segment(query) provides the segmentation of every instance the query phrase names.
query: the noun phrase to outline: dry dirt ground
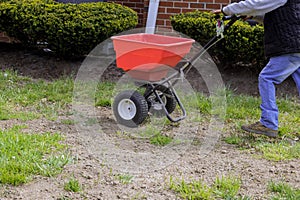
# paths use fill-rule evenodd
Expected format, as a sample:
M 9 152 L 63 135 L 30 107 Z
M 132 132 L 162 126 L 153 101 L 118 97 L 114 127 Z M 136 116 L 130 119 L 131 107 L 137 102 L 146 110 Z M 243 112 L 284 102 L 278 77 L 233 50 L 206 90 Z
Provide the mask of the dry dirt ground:
M 254 199 L 268 199 L 267 184 L 270 180 L 286 182 L 295 187 L 300 188 L 299 160 L 276 162 L 271 162 L 256 156 L 255 150 L 243 151 L 239 150 L 234 146 L 219 140 L 212 150 L 206 155 L 202 154 L 200 143 L 208 128 L 207 123 L 174 128 L 174 132 L 185 131 L 194 133 L 196 142 L 190 144 L 186 150 L 178 153 L 178 157 L 170 164 L 165 166 L 162 159 L 162 169 L 133 172 L 128 175 L 133 175 L 128 184 L 124 183 L 120 177 L 123 172 L 118 172 L 113 165 L 106 165 L 99 156 L 90 151 L 89 144 L 79 133 L 75 125 L 61 123 L 66 119 L 72 119 L 72 116 L 60 116 L 55 122 L 44 119 L 38 119 L 28 122 L 28 131 L 37 132 L 59 132 L 65 136 L 72 155 L 76 158 L 74 162 L 66 166 L 61 174 L 54 177 L 36 177 L 29 183 L 19 186 L 0 185 L 0 199 L 28 199 L 32 200 L 39 199 L 131 199 L 152 199 L 157 200 L 164 199 L 179 199 L 177 195 L 169 189 L 170 178 L 177 179 L 183 178 L 187 181 L 200 179 L 209 185 L 213 183 L 217 177 L 233 175 L 242 179 L 242 187 L 239 194 L 250 196 Z M 82 61 L 68 61 L 51 57 L 46 55 L 37 55 L 36 53 L 17 48 L 6 48 L 3 43 L 1 49 L 0 66 L 4 69 L 10 68 L 18 71 L 20 75 L 30 76 L 37 79 L 41 78 L 49 80 L 57 78 L 63 75 L 75 74 Z M 238 93 L 257 95 L 256 82 L 256 75 L 243 72 L 236 73 L 224 71 L 223 76 L 224 82 Z M 114 127 L 106 125 L 112 120 L 110 108 L 97 108 L 96 112 L 99 114 L 98 120 L 103 126 L 104 134 L 111 135 L 115 132 Z M 83 190 L 77 193 L 64 191 L 63 186 L 71 177 L 75 177 L 82 184 Z M 296 91 L 292 82 L 287 80 L 278 90 L 280 94 L 295 95 Z M 0 121 L 0 127 L 9 127 L 23 122 L 15 120 Z M 147 149 L 152 152 L 157 149 Z

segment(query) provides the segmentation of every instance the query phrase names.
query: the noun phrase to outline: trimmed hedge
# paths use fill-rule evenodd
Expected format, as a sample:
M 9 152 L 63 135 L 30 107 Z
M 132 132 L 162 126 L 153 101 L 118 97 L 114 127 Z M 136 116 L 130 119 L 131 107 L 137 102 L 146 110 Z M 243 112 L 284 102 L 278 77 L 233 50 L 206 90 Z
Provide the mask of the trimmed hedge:
M 217 58 L 222 66 L 229 67 L 238 67 L 245 66 L 255 71 L 260 69 L 266 64 L 266 59 L 264 55 L 263 42 L 263 27 L 259 25 L 251 26 L 246 22 L 238 21 L 230 27 L 226 33 L 224 39 L 217 44 L 209 52 L 212 56 Z M 194 39 L 203 46 L 213 37 L 216 35 L 216 20 L 214 14 L 206 12 L 194 11 L 195 12 L 183 13 L 171 17 L 171 22 L 173 29 L 184 34 L 185 34 Z
M 118 4 L 101 2 L 93 3 L 70 4 L 58 3 L 51 0 L 21 0 L 5 2 L 0 4 L 0 30 L 5 31 L 8 35 L 16 38 L 25 44 L 33 46 L 40 42 L 44 42 L 48 43 L 48 47 L 57 54 L 63 56 L 75 56 L 87 54 L 98 44 L 111 36 L 126 30 L 133 28 L 137 25 L 137 13 L 131 9 Z

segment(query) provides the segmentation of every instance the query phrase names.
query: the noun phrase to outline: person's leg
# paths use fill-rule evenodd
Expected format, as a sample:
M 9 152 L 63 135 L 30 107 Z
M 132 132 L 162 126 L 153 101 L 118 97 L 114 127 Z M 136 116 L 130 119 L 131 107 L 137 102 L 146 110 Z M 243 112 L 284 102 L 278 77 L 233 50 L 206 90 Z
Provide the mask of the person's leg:
M 260 122 L 253 124 L 242 126 L 242 129 L 247 131 L 266 135 L 272 137 L 276 137 L 278 133 L 278 108 L 276 104 L 276 93 L 275 84 L 279 84 L 292 74 L 295 81 L 299 91 L 299 72 L 298 72 L 300 65 L 300 53 L 296 54 L 289 54 L 281 56 L 271 58 L 269 62 L 266 66 L 261 72 L 259 76 L 259 91 L 261 96 L 262 102 L 260 107 L 262 111 L 261 116 Z
M 285 55 L 271 58 L 269 62 L 266 66 L 261 72 L 259 76 L 259 89 L 262 101 L 261 106 L 262 113 L 260 121 L 264 126 L 273 130 L 278 130 L 278 108 L 276 104 L 275 84 L 280 84 L 288 77 L 294 73 L 299 69 L 300 65 L 300 54 L 289 54 Z M 295 75 L 296 79 L 298 79 L 296 73 Z
M 300 97 L 300 68 L 299 66 L 298 70 L 295 71 L 292 75 L 293 78 L 296 84 L 299 95 Z

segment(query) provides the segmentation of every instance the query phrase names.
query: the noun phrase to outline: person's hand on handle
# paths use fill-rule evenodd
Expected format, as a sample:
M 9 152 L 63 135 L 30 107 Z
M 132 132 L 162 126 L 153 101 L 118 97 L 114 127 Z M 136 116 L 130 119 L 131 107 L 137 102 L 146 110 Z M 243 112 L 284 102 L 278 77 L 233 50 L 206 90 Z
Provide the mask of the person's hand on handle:
M 224 13 L 222 9 L 216 9 L 218 10 L 213 10 L 210 12 L 217 15 L 221 13 L 225 15 L 227 14 L 225 13 Z M 249 19 L 252 19 L 254 17 L 252 16 L 245 16 L 241 18 L 245 21 Z
M 221 9 L 216 9 L 218 10 L 213 10 L 210 12 L 214 14 L 218 14 L 222 13 L 222 10 Z

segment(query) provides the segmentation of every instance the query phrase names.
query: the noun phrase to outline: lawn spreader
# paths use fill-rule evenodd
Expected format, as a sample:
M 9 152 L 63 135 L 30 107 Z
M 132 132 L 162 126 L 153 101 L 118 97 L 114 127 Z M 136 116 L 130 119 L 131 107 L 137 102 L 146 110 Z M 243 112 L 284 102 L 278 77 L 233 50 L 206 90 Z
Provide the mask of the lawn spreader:
M 149 114 L 159 116 L 163 113 L 171 122 L 178 122 L 186 118 L 187 114 L 185 109 L 173 86 L 179 81 L 183 79 L 193 66 L 194 62 L 206 52 L 210 48 L 223 38 L 223 34 L 226 34 L 227 29 L 238 20 L 245 17 L 233 15 L 234 16 L 225 16 L 217 19 L 217 34 L 198 52 L 189 60 L 184 58 L 190 51 L 192 46 L 195 41 L 193 39 L 155 34 L 140 33 L 116 36 L 111 37 L 116 55 L 116 63 L 117 67 L 122 69 L 144 88 L 143 93 L 138 90 L 125 90 L 116 95 L 113 104 L 113 113 L 118 123 L 127 127 L 136 127 L 143 123 Z M 170 115 L 178 108 L 180 114 L 175 116 Z M 224 21 L 228 21 L 225 26 Z

